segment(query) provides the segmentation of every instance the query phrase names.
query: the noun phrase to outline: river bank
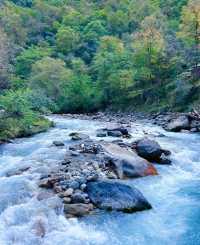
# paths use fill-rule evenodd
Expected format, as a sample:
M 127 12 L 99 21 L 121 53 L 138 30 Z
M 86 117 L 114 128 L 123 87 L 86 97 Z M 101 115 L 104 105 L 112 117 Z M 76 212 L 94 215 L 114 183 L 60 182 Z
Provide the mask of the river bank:
M 16 138 L 29 137 L 39 133 L 47 131 L 49 128 L 53 126 L 53 123 L 43 116 L 42 116 L 35 114 L 31 114 L 25 117 L 14 117 L 8 116 L 1 112 L 0 117 L 0 144 L 7 143 Z

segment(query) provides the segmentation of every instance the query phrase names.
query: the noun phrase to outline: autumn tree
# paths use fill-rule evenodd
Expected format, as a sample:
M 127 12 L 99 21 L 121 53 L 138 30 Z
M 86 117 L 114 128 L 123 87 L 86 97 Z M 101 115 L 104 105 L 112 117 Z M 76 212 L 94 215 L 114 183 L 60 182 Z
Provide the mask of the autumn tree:
M 137 79 L 149 82 L 153 82 L 156 79 L 155 74 L 160 65 L 159 63 L 164 51 L 165 47 L 165 42 L 161 28 L 160 23 L 155 16 L 150 16 L 145 18 L 143 22 L 141 23 L 141 27 L 140 31 L 134 34 L 133 37 L 133 42 L 134 62 L 135 66 L 137 69 Z

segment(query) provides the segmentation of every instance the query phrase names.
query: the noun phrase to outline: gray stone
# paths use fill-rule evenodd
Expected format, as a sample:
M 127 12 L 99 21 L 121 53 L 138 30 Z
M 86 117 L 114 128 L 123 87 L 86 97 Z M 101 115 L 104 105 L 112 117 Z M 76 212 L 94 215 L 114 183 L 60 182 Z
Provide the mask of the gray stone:
M 64 197 L 63 199 L 63 203 L 67 204 L 71 203 L 71 198 L 69 197 Z
M 183 129 L 187 130 L 190 129 L 190 123 L 188 117 L 189 116 L 184 115 L 183 116 L 179 116 L 179 117 L 173 120 L 168 124 L 166 128 L 168 131 L 179 132 Z
M 85 203 L 86 198 L 83 194 L 82 196 L 82 193 L 74 193 L 71 198 L 72 198 L 72 203 Z
M 99 177 L 97 173 L 95 173 L 91 174 L 91 175 L 87 177 L 87 181 L 94 181 L 98 180 Z
M 89 139 L 89 136 L 85 134 L 76 132 L 72 132 L 74 133 L 70 133 L 69 136 L 70 136 L 72 140 L 78 140 L 76 141 L 80 140 L 84 140 Z
M 97 130 L 96 137 L 106 137 L 107 136 L 107 132 L 103 130 Z
M 84 191 L 87 185 L 85 184 L 81 184 L 80 189 Z
M 68 197 L 72 195 L 74 191 L 72 188 L 68 188 L 63 194 L 64 197 Z
M 81 203 L 77 204 L 65 204 L 64 207 L 64 211 L 68 218 L 68 215 L 71 215 L 77 217 L 81 217 L 85 215 L 88 215 L 93 209 L 93 205 L 89 204 L 84 204 Z
M 121 137 L 124 135 L 119 131 L 109 131 L 107 132 L 108 136 L 117 137 Z
M 58 147 L 66 145 L 61 141 L 53 141 L 53 145 L 57 146 Z

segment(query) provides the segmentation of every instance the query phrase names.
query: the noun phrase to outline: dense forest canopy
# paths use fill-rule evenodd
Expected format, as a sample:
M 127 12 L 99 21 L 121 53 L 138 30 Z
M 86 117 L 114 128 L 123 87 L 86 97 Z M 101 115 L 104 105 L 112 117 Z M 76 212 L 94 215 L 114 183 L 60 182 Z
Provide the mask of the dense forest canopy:
M 150 111 L 173 110 L 189 110 L 200 102 L 200 0 L 105 0 L 101 1 L 95 0 L 3 0 L 1 3 L 0 14 L 0 101 L 1 109 L 8 111 L 13 117 L 36 111 L 43 112 L 47 111 L 58 112 L 91 112 L 108 108 L 118 110 L 141 110 Z

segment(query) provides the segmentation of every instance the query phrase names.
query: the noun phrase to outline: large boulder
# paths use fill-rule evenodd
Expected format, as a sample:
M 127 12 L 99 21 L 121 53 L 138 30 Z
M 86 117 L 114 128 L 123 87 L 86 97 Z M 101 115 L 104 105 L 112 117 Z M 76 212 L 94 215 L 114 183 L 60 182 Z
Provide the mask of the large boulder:
M 96 182 L 91 182 L 87 184 L 87 186 L 86 190 L 90 199 L 96 207 L 106 210 L 114 210 L 126 212 L 134 212 L 139 211 L 146 210 L 151 208 L 151 205 L 149 203 L 138 189 L 128 186 L 128 185 L 117 182 L 105 181 L 98 181 Z
M 162 159 L 163 155 L 169 155 L 170 153 L 169 151 L 163 150 L 159 144 L 156 141 L 148 139 L 149 138 L 145 138 L 140 140 L 136 143 L 136 147 L 135 147 L 138 154 L 140 156 L 146 159 L 151 162 L 162 162 Z
M 168 124 L 166 128 L 168 131 L 179 132 L 183 129 L 187 130 L 190 129 L 190 123 L 189 119 L 187 115 L 183 115 L 181 116 L 180 116 L 173 120 Z
M 123 179 L 126 178 L 131 178 L 142 177 L 150 175 L 157 175 L 157 171 L 153 165 L 144 159 L 140 157 L 134 152 L 125 148 L 123 148 L 115 144 L 111 143 L 102 143 L 102 147 L 103 147 L 105 153 L 109 159 L 109 161 L 112 167 L 117 174 L 119 178 Z

